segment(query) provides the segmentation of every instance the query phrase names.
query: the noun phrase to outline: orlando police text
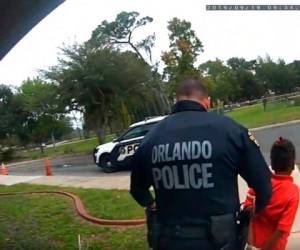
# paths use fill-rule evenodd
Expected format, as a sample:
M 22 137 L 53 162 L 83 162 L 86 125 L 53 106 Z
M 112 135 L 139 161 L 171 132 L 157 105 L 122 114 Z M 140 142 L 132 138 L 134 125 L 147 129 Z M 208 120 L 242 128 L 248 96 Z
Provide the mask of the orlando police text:
M 209 160 L 212 158 L 213 148 L 211 143 L 208 139 L 203 141 L 187 141 L 155 145 L 152 147 L 152 163 L 157 164 L 161 163 L 165 165 L 161 168 L 152 167 L 152 172 L 155 186 L 158 190 L 161 183 L 165 189 L 187 189 L 192 188 L 196 189 L 205 188 L 205 189 L 214 187 L 214 183 L 212 180 L 212 170 L 213 164 Z M 193 162 L 189 165 L 184 163 L 180 166 L 170 163 L 174 162 L 199 159 L 201 158 L 209 162 L 201 163 L 201 164 Z M 183 176 L 183 178 L 179 178 L 179 176 Z

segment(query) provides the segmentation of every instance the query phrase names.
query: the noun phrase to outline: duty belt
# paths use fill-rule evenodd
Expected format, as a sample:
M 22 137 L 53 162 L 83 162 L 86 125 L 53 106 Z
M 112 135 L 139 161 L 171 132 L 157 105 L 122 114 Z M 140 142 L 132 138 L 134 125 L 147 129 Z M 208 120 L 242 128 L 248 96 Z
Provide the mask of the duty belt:
M 181 238 L 196 239 L 206 239 L 211 236 L 210 235 L 208 229 L 204 227 L 181 226 L 180 226 L 179 225 L 175 226 L 162 226 L 161 230 L 161 234 L 162 236 L 171 237 Z

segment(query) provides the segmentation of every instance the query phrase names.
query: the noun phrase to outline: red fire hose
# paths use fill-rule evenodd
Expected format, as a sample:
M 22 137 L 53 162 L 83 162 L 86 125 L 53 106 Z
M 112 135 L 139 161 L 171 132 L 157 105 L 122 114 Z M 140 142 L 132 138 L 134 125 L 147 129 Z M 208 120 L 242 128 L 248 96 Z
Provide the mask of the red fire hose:
M 111 220 L 94 217 L 87 212 L 81 200 L 78 196 L 68 192 L 52 191 L 38 191 L 34 192 L 25 192 L 5 193 L 0 193 L 0 196 L 7 195 L 14 195 L 35 194 L 55 194 L 67 196 L 73 200 L 75 207 L 76 210 L 79 216 L 80 216 L 84 219 L 94 224 L 102 225 L 117 226 L 134 226 L 141 225 L 145 224 L 145 219 L 141 219 L 121 220 Z

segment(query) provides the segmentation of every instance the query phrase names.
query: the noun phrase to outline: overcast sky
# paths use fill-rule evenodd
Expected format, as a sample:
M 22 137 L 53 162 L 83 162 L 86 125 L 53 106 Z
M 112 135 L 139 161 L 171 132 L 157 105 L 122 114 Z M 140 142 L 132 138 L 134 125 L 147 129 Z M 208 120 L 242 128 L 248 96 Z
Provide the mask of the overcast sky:
M 159 60 L 162 51 L 168 49 L 168 42 L 167 21 L 174 17 L 182 18 L 191 22 L 193 28 L 204 45 L 204 53 L 200 55 L 200 63 L 217 57 L 224 60 L 234 56 L 251 59 L 268 54 L 274 59 L 283 58 L 287 63 L 299 58 L 300 61 L 300 11 L 274 11 L 270 12 L 262 11 L 249 12 L 205 11 L 206 4 L 300 4 L 297 0 L 286 1 L 282 0 L 255 1 L 233 0 L 206 1 L 196 0 L 131 0 L 67 0 L 43 20 L 20 41 L 0 63 L 0 83 L 18 85 L 26 78 L 36 76 L 38 69 L 44 69 L 56 63 L 58 52 L 63 43 L 70 44 L 75 41 L 82 42 L 89 38 L 93 29 L 104 20 L 112 21 L 120 11 L 137 11 L 143 16 L 148 15 L 154 18 L 153 22 L 136 35 L 137 39 L 145 34 L 156 33 L 156 45 L 153 52 L 155 60 Z

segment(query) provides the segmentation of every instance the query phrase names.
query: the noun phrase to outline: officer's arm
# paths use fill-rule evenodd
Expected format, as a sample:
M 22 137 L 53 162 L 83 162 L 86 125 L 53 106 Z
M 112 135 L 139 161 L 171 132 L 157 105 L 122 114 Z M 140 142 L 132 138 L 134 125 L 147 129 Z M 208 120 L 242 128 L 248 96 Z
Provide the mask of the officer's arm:
M 268 167 L 265 161 L 263 156 L 260 151 L 259 146 L 252 134 L 251 134 L 245 129 L 242 134 L 243 147 L 242 154 L 242 164 L 239 170 L 240 175 L 245 179 L 249 187 L 253 188 L 255 192 L 256 196 L 256 200 L 255 204 L 256 212 L 261 211 L 268 203 L 270 199 L 272 194 L 271 179 L 271 172 Z
M 141 159 L 143 159 L 142 154 L 140 148 L 139 148 L 133 157 L 132 166 L 131 181 L 130 188 L 130 192 L 133 197 L 141 206 L 146 207 L 150 207 L 154 202 L 154 201 L 153 197 L 149 189 L 151 185 L 151 173 L 148 173 L 146 168 Z

